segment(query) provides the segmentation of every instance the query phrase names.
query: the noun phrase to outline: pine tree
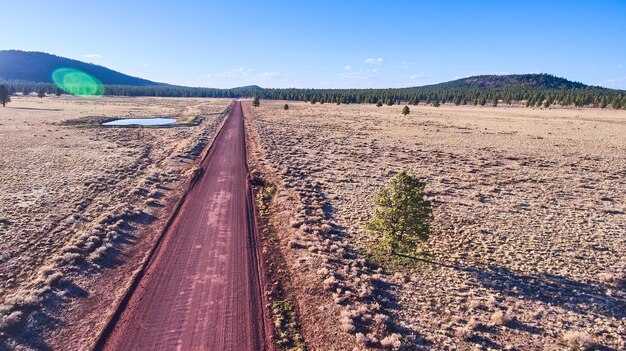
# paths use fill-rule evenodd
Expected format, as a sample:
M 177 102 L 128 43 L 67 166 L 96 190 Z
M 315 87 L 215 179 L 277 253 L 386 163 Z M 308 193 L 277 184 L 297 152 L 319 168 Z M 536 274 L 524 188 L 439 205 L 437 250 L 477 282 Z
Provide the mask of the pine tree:
M 283 108 L 284 110 L 288 110 L 289 109 L 289 105 L 288 104 L 284 104 Z
M 417 247 L 418 243 L 428 240 L 430 232 L 430 224 L 433 218 L 431 204 L 425 197 L 424 189 L 426 184 L 415 177 L 402 172 L 395 176 L 387 187 L 382 189 L 374 198 L 374 203 L 377 207 L 372 217 L 366 224 L 367 229 L 381 235 L 380 240 L 381 245 L 389 250 L 393 254 L 411 254 Z
M 378 101 L 376 105 L 378 107 L 382 107 L 383 105 L 384 104 L 380 101 Z
M 402 114 L 405 116 L 409 114 L 410 112 L 410 108 L 408 106 L 404 106 L 404 108 L 402 110 Z
M 258 107 L 260 106 L 260 102 L 258 97 L 256 95 L 253 100 L 252 104 L 254 107 Z
M 43 89 L 39 89 L 38 94 L 37 92 L 37 96 L 41 99 L 46 96 L 46 91 Z
M 0 85 L 0 102 L 4 108 L 9 101 L 10 103 L 10 96 L 9 91 L 6 86 L 2 85 Z

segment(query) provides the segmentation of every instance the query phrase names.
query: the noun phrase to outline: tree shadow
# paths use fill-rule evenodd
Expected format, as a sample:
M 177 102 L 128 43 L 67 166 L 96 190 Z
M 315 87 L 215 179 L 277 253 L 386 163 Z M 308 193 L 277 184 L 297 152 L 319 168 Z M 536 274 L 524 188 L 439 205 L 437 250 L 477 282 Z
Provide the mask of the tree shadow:
M 556 306 L 576 313 L 587 314 L 591 313 L 619 319 L 626 318 L 626 299 L 619 297 L 606 295 L 606 291 L 612 287 L 599 283 L 577 281 L 567 277 L 545 273 L 538 275 L 525 275 L 514 272 L 504 267 L 489 266 L 485 269 L 472 268 L 467 270 L 475 275 L 479 283 L 484 287 L 498 292 L 506 296 L 529 299 Z
M 609 296 L 605 293 L 610 289 L 622 289 L 595 282 L 583 282 L 567 277 L 546 273 L 535 275 L 525 275 L 500 266 L 490 265 L 483 268 L 475 267 L 464 267 L 441 263 L 426 259 L 407 255 L 397 254 L 403 257 L 423 262 L 466 272 L 472 274 L 482 286 L 506 296 L 533 300 L 559 307 L 572 312 L 584 314 L 592 313 L 619 319 L 626 318 L 626 298 L 619 296 Z

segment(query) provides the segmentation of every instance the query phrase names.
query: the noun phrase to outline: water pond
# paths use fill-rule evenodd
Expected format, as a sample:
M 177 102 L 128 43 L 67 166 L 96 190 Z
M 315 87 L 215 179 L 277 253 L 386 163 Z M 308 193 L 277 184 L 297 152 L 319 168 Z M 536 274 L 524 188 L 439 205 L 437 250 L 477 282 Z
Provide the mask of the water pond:
M 173 118 L 143 118 L 139 119 L 120 119 L 106 122 L 101 125 L 108 126 L 130 126 L 134 125 L 149 126 L 157 126 L 173 124 L 177 121 Z

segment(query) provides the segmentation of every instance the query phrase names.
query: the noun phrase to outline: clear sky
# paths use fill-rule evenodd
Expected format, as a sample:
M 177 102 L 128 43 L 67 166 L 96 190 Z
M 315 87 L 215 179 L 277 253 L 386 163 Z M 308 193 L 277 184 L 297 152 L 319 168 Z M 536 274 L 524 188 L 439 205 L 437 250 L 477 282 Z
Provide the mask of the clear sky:
M 173 84 L 213 87 L 230 87 L 253 84 L 269 87 L 347 88 L 417 86 L 478 74 L 548 73 L 589 84 L 626 89 L 626 0 L 562 1 L 379 1 L 315 0 L 268 1 L 116 0 L 97 1 L 75 0 L 15 0 L 0 2 L 0 49 L 15 49 L 41 51 L 103 65 L 130 75 Z

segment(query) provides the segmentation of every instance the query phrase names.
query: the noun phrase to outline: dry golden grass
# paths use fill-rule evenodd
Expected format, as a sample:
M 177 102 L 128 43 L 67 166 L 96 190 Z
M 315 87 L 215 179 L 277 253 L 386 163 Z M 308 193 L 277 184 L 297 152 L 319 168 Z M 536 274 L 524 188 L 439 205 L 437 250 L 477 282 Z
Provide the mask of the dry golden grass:
M 587 333 L 597 344 L 616 349 L 626 348 L 626 291 L 624 287 L 626 264 L 626 112 L 604 109 L 532 109 L 516 107 L 411 106 L 411 114 L 402 118 L 401 106 L 343 105 L 289 103 L 290 110 L 282 110 L 283 102 L 262 101 L 260 108 L 248 108 L 264 151 L 259 154 L 282 180 L 279 198 L 294 195 L 302 203 L 291 205 L 292 219 L 287 240 L 294 274 L 307 276 L 307 261 L 312 261 L 311 267 L 329 262 L 318 284 L 334 291 L 338 284 L 353 295 L 334 299 L 347 310 L 362 303 L 355 299 L 364 276 L 376 279 L 378 275 L 359 271 L 354 278 L 350 261 L 331 248 L 347 248 L 363 258 L 376 239 L 362 227 L 371 213 L 371 198 L 398 171 L 405 170 L 426 179 L 428 196 L 434 203 L 435 222 L 431 239 L 421 248 L 432 262 L 397 272 L 382 271 L 379 277 L 391 285 L 376 296 L 407 344 L 415 348 L 448 349 L 457 346 L 462 350 L 477 347 L 520 349 L 562 348 L 564 332 Z M 346 333 L 359 333 L 355 343 L 362 344 L 366 332 L 350 328 L 345 317 L 336 317 L 337 327 L 345 325 Z M 327 242 L 320 225 L 329 224 L 346 229 Z M 484 326 L 465 332 L 469 323 Z
M 205 144 L 210 142 L 222 119 L 222 114 L 231 101 L 226 99 L 120 98 L 85 99 L 63 96 L 40 99 L 33 97 L 14 97 L 6 108 L 0 108 L 0 285 L 0 347 L 27 349 L 61 345 L 65 348 L 85 347 L 127 283 L 135 266 L 128 266 L 126 261 L 138 262 L 158 231 L 145 232 L 151 222 L 157 223 L 168 216 L 163 209 L 180 194 L 178 189 L 193 169 L 195 158 Z M 187 120 L 199 115 L 205 117 L 200 125 L 192 127 L 160 128 L 115 128 L 83 127 L 81 123 L 109 118 L 172 117 Z M 114 279 L 105 281 L 102 277 Z

